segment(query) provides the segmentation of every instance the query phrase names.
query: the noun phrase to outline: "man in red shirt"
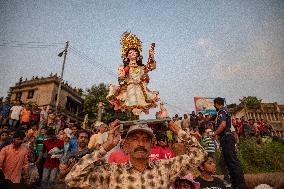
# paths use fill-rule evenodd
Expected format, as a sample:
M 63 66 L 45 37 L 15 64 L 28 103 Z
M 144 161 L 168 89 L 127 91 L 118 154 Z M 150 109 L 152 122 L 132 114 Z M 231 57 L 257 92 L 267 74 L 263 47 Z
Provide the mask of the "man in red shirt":
M 257 128 L 260 133 L 261 136 L 265 135 L 264 134 L 265 128 L 265 124 L 262 118 L 258 123 L 258 128 Z
M 43 171 L 42 180 L 42 188 L 54 188 L 60 161 L 59 157 L 54 157 L 55 153 L 61 151 L 63 154 L 64 143 L 63 141 L 56 138 L 55 131 L 54 129 L 50 129 L 47 131 L 48 139 L 49 140 L 44 141 L 42 151 L 38 159 L 37 160 L 38 163 L 43 156 L 46 151 L 47 155 L 46 160 L 43 167 L 44 167 Z
M 239 137 L 243 135 L 243 120 L 238 118 L 236 118 L 237 129 L 238 135 Z

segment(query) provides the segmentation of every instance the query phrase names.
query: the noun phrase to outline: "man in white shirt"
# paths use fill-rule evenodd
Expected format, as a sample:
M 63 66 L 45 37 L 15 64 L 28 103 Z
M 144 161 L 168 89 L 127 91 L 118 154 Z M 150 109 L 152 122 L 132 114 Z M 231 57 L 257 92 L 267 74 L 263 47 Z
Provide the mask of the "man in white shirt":
M 15 105 L 11 107 L 13 108 L 10 109 L 10 117 L 9 124 L 11 128 L 12 128 L 16 127 L 19 123 L 20 118 L 20 114 L 23 108 L 21 105 L 22 103 L 19 101 L 17 101 Z
M 44 106 L 41 111 L 40 114 L 40 119 L 39 130 L 44 126 L 46 126 L 47 122 L 48 112 L 46 110 L 46 106 Z
M 184 114 L 184 119 L 182 121 L 181 126 L 182 124 L 182 129 L 186 131 L 189 131 L 190 129 L 190 119 L 189 119 L 187 114 Z

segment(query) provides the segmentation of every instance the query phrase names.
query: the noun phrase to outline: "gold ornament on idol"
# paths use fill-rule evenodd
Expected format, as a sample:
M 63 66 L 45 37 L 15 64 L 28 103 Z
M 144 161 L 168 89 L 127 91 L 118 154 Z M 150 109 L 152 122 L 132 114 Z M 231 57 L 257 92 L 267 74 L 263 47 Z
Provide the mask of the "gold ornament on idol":
M 139 58 L 142 59 L 142 55 L 141 57 L 142 51 L 142 43 L 138 37 L 132 33 L 130 32 L 124 32 L 122 35 L 120 42 L 121 46 L 122 44 L 121 51 L 122 53 L 121 58 L 124 60 L 128 59 L 127 58 L 127 54 L 128 50 L 133 48 L 137 50 L 139 52 L 140 56 Z
M 140 72 L 140 68 L 138 67 L 133 67 L 130 69 L 132 69 L 134 74 L 138 74 Z

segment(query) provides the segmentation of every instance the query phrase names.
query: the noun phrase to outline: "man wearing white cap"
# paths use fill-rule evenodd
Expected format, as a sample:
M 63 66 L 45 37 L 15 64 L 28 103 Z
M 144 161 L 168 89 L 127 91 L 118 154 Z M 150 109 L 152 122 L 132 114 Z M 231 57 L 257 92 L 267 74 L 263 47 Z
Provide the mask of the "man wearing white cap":
M 127 163 L 121 164 L 108 164 L 104 158 L 105 154 L 119 143 L 120 133 L 115 131 L 120 125 L 118 119 L 110 124 L 110 129 L 107 141 L 96 151 L 83 157 L 72 169 L 65 179 L 66 183 L 71 187 L 88 188 L 134 188 L 132 189 L 149 188 L 153 189 L 157 188 L 164 189 L 169 188 L 170 184 L 175 181 L 176 178 L 184 176 L 189 172 L 196 168 L 203 161 L 205 153 L 203 149 L 196 139 L 180 129 L 172 122 L 169 123 L 169 129 L 176 134 L 184 143 L 186 150 L 186 154 L 170 159 L 161 160 L 153 162 L 149 161 L 149 156 L 152 143 L 152 139 L 154 136 L 153 131 L 146 125 L 135 125 L 130 127 L 127 134 L 124 145 L 128 152 L 130 159 Z
M 105 132 L 106 130 L 107 125 L 105 123 L 101 122 L 96 122 L 95 127 L 98 128 L 99 132 L 95 134 L 92 135 L 89 142 L 88 147 L 90 149 L 94 149 L 96 146 L 99 140 Z

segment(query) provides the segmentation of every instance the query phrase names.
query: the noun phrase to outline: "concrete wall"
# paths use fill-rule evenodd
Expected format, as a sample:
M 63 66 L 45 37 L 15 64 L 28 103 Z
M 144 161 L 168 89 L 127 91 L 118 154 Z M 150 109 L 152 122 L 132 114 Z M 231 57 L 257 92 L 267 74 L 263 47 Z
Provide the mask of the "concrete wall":
M 32 87 L 22 87 L 21 89 L 17 89 L 14 91 L 13 92 L 11 96 L 11 101 L 15 101 L 16 99 L 16 93 L 18 92 L 22 92 L 21 100 L 24 104 L 25 103 L 29 102 L 36 103 L 40 106 L 49 105 L 51 101 L 52 97 L 52 93 L 54 86 L 54 84 L 53 83 L 50 83 L 46 84 L 42 84 Z M 30 90 L 34 90 L 34 93 L 33 98 L 29 99 L 28 98 L 28 94 Z
M 38 105 L 41 106 L 45 105 L 49 105 L 52 100 L 52 91 L 54 87 L 54 84 L 52 83 L 48 84 L 40 85 L 39 84 L 36 96 L 33 97 L 35 98 Z

